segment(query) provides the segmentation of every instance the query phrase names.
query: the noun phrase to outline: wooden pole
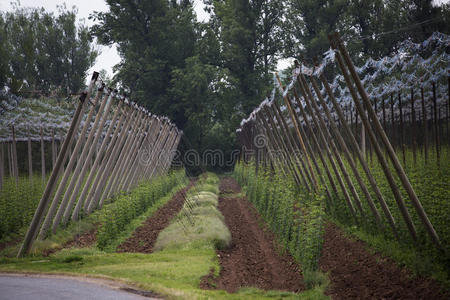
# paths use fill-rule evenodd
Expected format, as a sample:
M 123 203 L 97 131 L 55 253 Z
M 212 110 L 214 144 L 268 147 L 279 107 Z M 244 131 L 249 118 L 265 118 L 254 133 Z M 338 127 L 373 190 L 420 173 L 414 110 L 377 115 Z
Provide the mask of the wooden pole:
M 106 134 L 99 149 L 92 167 L 91 171 L 84 187 L 80 195 L 79 200 L 84 203 L 84 210 L 86 213 L 90 202 L 86 197 L 87 194 L 92 182 L 93 182 L 94 176 L 97 176 L 100 169 L 100 164 L 102 156 L 106 149 L 111 137 L 111 133 L 113 136 L 117 136 L 118 132 L 126 114 L 124 110 L 122 110 L 123 101 L 121 99 L 119 104 L 115 111 Z M 116 127 L 115 126 L 119 113 L 121 115 Z
M 140 160 L 140 156 L 144 147 L 145 147 L 145 142 L 149 135 L 155 134 L 156 120 L 152 119 L 150 115 L 147 115 L 147 129 L 142 133 L 141 140 L 139 141 L 135 151 L 134 156 L 130 162 L 127 174 L 123 177 L 125 178 L 122 182 L 122 189 L 129 192 L 131 188 L 134 184 L 134 182 L 139 181 L 136 177 L 140 177 L 139 173 L 141 161 Z M 166 154 L 170 156 L 170 153 Z
M 447 112 L 446 116 L 447 124 L 447 142 L 449 146 L 450 144 L 450 70 L 448 70 L 448 82 L 447 101 L 446 112 Z
M 74 133 L 76 129 L 77 129 L 75 125 L 78 124 L 78 119 L 80 118 L 85 99 L 87 94 L 89 94 L 98 76 L 98 73 L 94 72 L 89 88 L 87 93 L 83 93 L 79 103 L 73 119 L 67 136 L 57 160 L 55 167 L 48 181 L 43 195 L 36 210 L 31 223 L 28 229 L 26 234 L 22 245 L 19 251 L 17 256 L 20 257 L 28 253 L 32 245 L 33 240 L 38 231 L 41 220 L 49 203 L 51 193 L 52 193 L 56 183 L 58 173 L 63 161 L 64 155 L 67 150 Z
M 403 120 L 403 114 L 402 105 L 401 92 L 399 92 L 398 95 L 399 114 L 400 119 L 399 130 L 400 142 L 403 160 L 403 166 L 406 167 L 406 158 L 404 141 L 404 137 Z
M 125 123 L 120 132 L 120 137 L 119 133 L 112 139 L 107 151 L 100 170 L 98 175 L 96 177 L 92 187 L 88 194 L 88 198 L 90 202 L 88 209 L 88 213 L 91 213 L 98 205 L 102 208 L 103 202 L 99 204 L 100 197 L 106 184 L 108 179 L 112 172 L 115 165 L 121 149 L 124 143 L 129 137 L 129 131 L 132 127 L 132 121 L 135 121 L 137 114 L 137 110 L 129 106 Z
M 425 163 L 427 163 L 428 159 L 428 132 L 427 123 L 428 125 L 426 106 L 425 107 L 424 90 L 422 86 L 421 88 L 421 95 L 422 115 L 423 123 L 424 143 L 424 155 Z
M 97 114 L 95 122 L 92 129 L 92 135 L 90 141 L 88 138 L 88 142 L 90 143 L 84 163 L 79 175 L 75 186 L 72 193 L 71 197 L 69 201 L 69 205 L 66 209 L 66 213 L 65 220 L 68 220 L 69 214 L 77 198 L 79 190 L 83 183 L 86 174 L 91 165 L 93 155 L 96 151 L 97 145 L 99 140 L 102 135 L 103 130 L 107 119 L 110 112 L 111 105 L 116 93 L 113 91 L 108 91 L 105 96 L 105 100 L 102 104 Z M 78 219 L 78 215 L 80 210 L 83 203 L 82 203 L 79 198 L 72 213 L 72 220 L 74 221 Z M 95 170 L 91 170 L 91 172 L 95 172 Z
M 393 92 L 390 96 L 391 117 L 391 137 L 392 145 L 395 152 L 396 146 L 396 124 L 394 108 L 393 94 Z
M 414 166 L 416 166 L 417 159 L 416 154 L 416 118 L 415 107 L 414 90 L 415 89 L 411 88 L 411 122 L 412 140 L 413 158 Z
M 5 177 L 4 160 L 4 143 L 2 142 L 0 142 L 0 189 L 2 189 L 3 185 L 3 181 Z
M 134 185 L 138 183 L 143 176 L 145 168 L 142 166 L 143 164 L 141 160 L 141 153 L 146 146 L 146 142 L 148 142 L 149 137 L 155 138 L 157 134 L 156 128 L 159 127 L 157 120 L 149 115 L 149 118 L 151 123 L 146 135 L 144 135 L 140 146 L 136 153 L 134 161 L 123 187 L 124 190 L 128 192 Z
M 279 105 L 274 101 L 272 105 L 272 111 L 268 110 L 269 121 L 273 120 L 273 115 L 274 116 L 280 127 L 280 132 L 284 133 L 280 136 L 283 141 L 283 136 L 285 137 L 286 145 L 287 145 L 286 152 L 289 157 L 289 153 L 296 153 L 294 162 L 296 162 L 298 169 L 303 171 L 309 183 L 307 189 L 310 191 L 314 191 L 314 183 L 313 178 L 305 162 L 302 157 L 300 149 L 298 145 L 295 141 L 294 135 L 289 128 L 285 119 L 281 112 Z M 301 133 L 307 150 L 313 162 L 316 161 L 315 156 L 313 160 L 314 153 L 303 128 L 300 126 L 300 135 Z M 277 128 L 275 122 L 273 122 L 272 127 Z M 269 115 L 273 114 L 272 117 Z M 297 163 L 300 162 L 300 165 Z
M 433 103 L 433 109 L 434 117 L 433 121 L 434 125 L 435 141 L 435 148 L 437 160 L 437 164 L 439 167 L 440 163 L 440 145 L 439 134 L 438 123 L 437 106 L 436 87 L 436 85 L 433 81 L 432 85 L 433 99 L 432 97 Z
M 305 147 L 303 139 L 299 131 L 299 125 L 295 116 L 290 100 L 287 96 L 283 96 L 284 100 L 289 112 L 292 121 L 294 125 L 295 130 L 302 149 L 305 155 L 305 160 L 312 177 L 314 189 L 317 191 L 318 187 L 317 184 L 317 180 L 315 177 L 315 175 L 311 165 L 310 159 Z M 279 85 L 282 86 L 281 80 L 276 72 L 276 75 Z
M 137 133 L 136 138 L 127 158 L 125 162 L 121 171 L 119 171 L 119 174 L 122 174 L 117 183 L 116 188 L 116 192 L 122 190 L 126 190 L 124 187 L 125 184 L 129 179 L 130 174 L 133 170 L 134 161 L 136 160 L 140 147 L 145 137 L 144 133 L 148 130 L 151 123 L 149 122 L 150 118 L 148 115 L 144 114 L 142 124 Z
M 161 121 L 160 124 L 161 124 L 161 128 L 159 136 L 157 145 L 154 148 L 151 155 L 149 162 L 148 170 L 146 178 L 149 180 L 153 177 L 158 166 L 158 160 L 160 151 L 165 147 L 165 145 L 170 137 L 171 133 L 171 129 L 168 123 L 164 121 Z M 250 143 L 249 141 L 246 142 Z
M 33 177 L 33 172 L 32 155 L 32 149 L 31 136 L 29 128 L 28 130 L 28 139 L 27 143 L 28 155 L 28 164 L 29 178 L 30 182 L 32 181 Z
M 317 130 L 320 139 L 326 151 L 328 157 L 333 167 L 333 156 L 336 161 L 338 166 L 342 173 L 345 182 L 356 203 L 356 205 L 362 216 L 365 215 L 359 196 L 347 171 L 338 152 L 337 148 L 332 139 L 325 123 L 321 117 L 319 109 L 315 110 L 313 108 L 314 106 L 311 92 L 309 90 L 304 84 L 302 74 L 297 78 L 297 82 L 306 104 L 307 110 Z M 350 209 L 354 209 L 352 203 L 348 197 L 348 203 Z M 337 177 L 339 178 L 340 174 L 336 167 L 335 172 Z M 355 220 L 358 224 L 358 220 L 354 211 L 351 212 L 354 214 Z M 297 96 L 295 98 L 300 107 L 301 104 Z M 343 189 L 345 189 L 345 185 L 343 184 Z
M 8 164 L 8 171 L 10 172 L 7 174 L 11 177 L 15 176 L 14 175 L 13 166 L 12 149 L 12 146 L 10 142 L 7 142 L 6 144 L 7 148 Z
M 311 83 L 316 94 L 317 98 L 330 123 L 332 131 L 341 148 L 358 183 L 364 195 L 371 210 L 380 229 L 384 229 L 381 221 L 381 217 L 373 201 L 369 191 L 362 178 L 358 170 L 350 152 L 344 140 L 339 131 L 338 127 L 334 121 L 317 84 L 313 78 L 310 79 Z M 324 123 L 320 110 L 317 104 L 313 101 L 310 101 L 321 123 Z M 333 140 L 330 133 L 326 132 L 327 136 L 330 141 Z M 306 81 L 303 77 L 304 82 L 304 86 L 306 89 L 307 85 Z M 335 151 L 338 155 L 337 147 L 334 144 Z M 309 93 L 311 96 L 312 98 L 312 93 Z M 305 77 L 301 75 L 299 76 Z
M 89 192 L 87 191 L 89 187 L 85 187 L 81 194 L 80 198 L 86 198 L 84 210 L 88 213 L 86 214 L 90 214 L 95 207 L 92 204 L 95 192 L 99 189 L 98 186 L 104 176 L 104 172 L 108 166 L 108 164 L 111 160 L 112 153 L 119 147 L 117 142 L 122 128 L 126 129 L 130 122 L 130 120 L 134 112 L 130 109 L 129 105 L 123 108 L 121 115 L 113 134 L 109 142 L 105 139 L 101 147 L 101 153 L 105 152 L 105 154 L 101 155 L 97 158 L 98 169 Z M 92 180 L 87 181 L 91 182 Z M 102 160 L 101 156 L 103 156 Z
M 291 162 L 291 166 L 294 178 L 298 178 L 297 171 L 301 172 L 308 181 L 306 188 L 309 192 L 314 190 L 314 183 L 313 178 L 301 155 L 301 151 L 298 145 L 295 141 L 294 136 L 292 132 L 289 128 L 282 114 L 278 104 L 274 101 L 270 109 L 268 108 L 264 110 L 272 127 L 274 132 L 278 133 L 280 139 L 280 143 L 284 143 L 285 147 L 286 158 Z M 310 157 L 313 153 L 310 148 L 309 143 L 303 130 L 299 133 L 303 134 L 303 139 L 304 139 L 307 151 L 309 151 Z M 276 121 L 279 125 L 277 127 Z
M 398 240 L 398 232 L 396 226 L 395 220 L 392 215 L 388 206 L 379 188 L 374 176 L 373 176 L 362 152 L 359 148 L 359 146 L 356 139 L 353 135 L 351 129 L 347 124 L 343 124 L 344 130 L 347 136 L 351 146 L 353 147 L 355 152 L 368 179 L 373 191 L 374 191 L 377 198 L 395 236 Z M 320 79 L 326 91 L 328 96 L 331 101 L 336 112 L 341 119 L 343 118 L 343 113 L 340 106 L 335 98 L 329 85 L 324 76 L 320 74 Z M 376 151 L 378 144 L 374 145 L 375 154 L 380 153 Z M 371 131 L 369 128 L 368 132 L 369 140 L 371 135 Z
M 276 138 L 274 134 L 270 128 L 268 123 L 263 114 L 263 109 L 257 115 L 257 121 L 260 121 L 260 126 L 264 129 L 269 142 L 268 144 L 269 150 L 268 155 L 272 162 L 272 167 L 276 169 L 280 169 L 284 176 L 287 177 L 287 172 L 283 165 L 283 161 L 278 153 L 283 153 L 281 149 L 280 144 Z M 305 177 L 303 173 L 301 173 L 303 182 L 305 187 L 309 188 Z M 288 167 L 290 172 L 290 168 Z
M 87 139 L 84 144 L 82 151 L 79 157 L 71 178 L 67 187 L 67 191 L 64 195 L 62 202 L 55 217 L 54 223 L 56 225 L 55 221 L 61 222 L 65 225 L 67 222 L 74 204 L 73 196 L 76 192 L 74 188 L 77 181 L 80 176 L 81 170 L 86 163 L 89 164 L 89 162 L 86 158 L 90 149 L 91 149 L 93 138 L 98 126 L 98 121 L 103 112 L 107 99 L 109 95 L 106 92 L 104 95 L 104 86 L 98 89 L 96 100 L 93 104 L 94 107 L 100 102 L 100 106 L 98 111 L 95 115 L 95 119 L 94 123 L 91 127 Z M 87 122 L 88 124 L 93 119 L 88 119 Z
M 343 51 L 340 46 L 341 52 L 336 52 L 336 59 L 346 82 L 356 108 L 360 114 L 363 122 L 365 123 L 371 140 L 378 158 L 380 165 L 381 165 L 392 191 L 395 199 L 412 238 L 415 242 L 417 239 L 417 235 L 416 230 L 410 215 L 402 198 L 398 187 L 391 172 L 378 143 L 377 143 L 375 134 L 372 128 L 369 124 L 368 118 L 363 108 L 356 91 L 350 79 L 350 75 L 345 67 L 343 58 L 340 53 Z M 333 39 L 329 39 L 334 50 L 337 47 Z M 366 95 L 362 97 L 364 102 L 368 102 L 368 96 Z M 386 134 L 383 139 L 387 140 Z M 374 122 L 375 126 L 376 122 Z M 391 150 L 393 152 L 392 147 Z
M 53 168 L 56 162 L 56 157 L 57 153 L 56 152 L 55 135 L 55 131 L 53 128 L 52 133 L 52 141 L 51 145 L 52 159 L 52 164 Z
M 361 82 L 347 51 L 345 47 L 338 36 L 337 42 L 339 50 L 343 55 L 353 79 L 364 103 L 374 124 L 376 129 L 387 149 L 391 160 L 404 187 L 423 224 L 434 242 L 438 248 L 442 249 L 442 247 L 438 236 L 415 192 L 394 151 L 386 135 L 382 129 L 381 125 L 374 115 L 373 109 L 370 105 L 369 98 Z M 338 57 L 341 57 L 338 52 Z
M 115 154 L 112 161 L 113 163 L 109 165 L 108 170 L 105 174 L 104 179 L 102 183 L 102 188 L 98 190 L 94 198 L 96 202 L 98 197 L 100 197 L 99 207 L 101 207 L 106 199 L 114 181 L 117 177 L 118 171 L 124 159 L 128 149 L 129 149 L 134 138 L 134 134 L 140 124 L 141 119 L 140 117 L 141 113 L 135 106 L 134 109 L 136 112 L 136 118 L 133 118 L 132 123 L 127 130 L 122 132 L 122 139 L 118 149 L 114 154 Z
M 12 148 L 13 166 L 15 179 L 16 183 L 16 187 L 18 186 L 19 180 L 18 162 L 17 155 L 17 149 L 15 131 L 14 126 L 11 126 L 12 134 Z
M 84 143 L 85 136 L 90 124 L 90 121 L 94 112 L 96 103 L 99 96 L 98 92 L 94 100 L 94 104 L 90 107 L 88 115 L 84 124 L 81 132 L 76 140 L 75 146 L 73 150 L 71 149 L 72 143 L 71 141 L 68 145 L 68 150 L 70 154 L 70 158 L 63 175 L 61 180 L 53 197 L 52 202 L 39 234 L 39 238 L 42 239 L 44 238 L 49 228 L 53 218 L 57 212 L 57 208 L 60 213 L 59 219 L 62 213 L 58 207 L 62 209 L 61 207 L 67 205 L 64 201 L 60 203 L 61 198 L 66 189 L 66 185 L 72 173 L 73 167 L 77 161 L 79 151 L 81 147 Z M 83 101 L 83 105 L 82 110 L 83 111 L 90 101 L 90 97 L 92 93 L 93 85 L 90 92 L 86 96 L 87 100 Z M 82 118 L 77 119 L 78 124 L 74 126 L 78 129 Z M 56 230 L 59 220 L 57 220 L 57 225 L 52 229 Z M 77 134 L 77 130 L 74 134 L 74 138 Z M 67 137 L 64 142 L 66 144 Z M 55 223 L 56 216 L 54 221 Z
M 313 183 L 311 175 L 308 170 L 302 158 L 299 153 L 299 149 L 293 138 L 291 133 L 283 116 L 279 114 L 279 108 L 277 103 L 273 103 L 271 109 L 272 107 L 272 111 L 268 108 L 264 107 L 264 113 L 265 113 L 274 133 L 278 136 L 279 144 L 284 147 L 284 151 L 288 165 L 295 181 L 299 183 L 299 180 L 297 172 L 298 172 L 304 181 L 305 187 L 308 191 L 313 191 Z M 274 120 L 274 116 L 280 127 L 279 132 Z M 285 139 L 283 141 L 283 135 Z M 281 136 L 280 131 L 282 134 Z
M 131 132 L 131 137 L 128 143 L 125 144 L 119 157 L 114 168 L 107 186 L 102 196 L 103 200 L 107 199 L 113 196 L 116 191 L 117 191 L 119 178 L 119 174 L 122 174 L 121 171 L 123 172 L 124 166 L 127 162 L 129 158 L 130 153 L 135 145 L 136 140 L 140 131 L 142 125 L 144 121 L 143 116 L 143 112 L 139 111 L 137 119 L 139 119 L 134 123 L 134 128 Z
M 41 125 L 40 129 L 41 147 L 41 172 L 42 180 L 43 184 L 45 184 L 46 176 L 45 157 L 45 147 L 43 135 L 43 129 Z

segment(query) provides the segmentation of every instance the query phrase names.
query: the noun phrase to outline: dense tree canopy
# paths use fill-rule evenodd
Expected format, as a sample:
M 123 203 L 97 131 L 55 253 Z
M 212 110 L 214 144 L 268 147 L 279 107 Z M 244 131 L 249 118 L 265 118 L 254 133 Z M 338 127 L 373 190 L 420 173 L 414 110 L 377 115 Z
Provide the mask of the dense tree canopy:
M 333 31 L 339 31 L 343 37 L 355 59 L 367 57 L 378 58 L 391 53 L 401 41 L 409 38 L 417 42 L 422 41 L 428 37 L 435 31 L 448 33 L 450 29 L 449 23 L 450 19 L 448 4 L 441 6 L 433 6 L 433 0 L 296 0 L 286 0 L 286 19 L 284 23 L 286 36 L 285 41 L 285 56 L 298 57 L 300 53 L 306 57 L 312 57 L 320 55 L 329 48 L 328 34 Z
M 30 92 L 42 94 L 56 93 L 62 95 L 79 92 L 85 85 L 86 72 L 92 66 L 98 53 L 94 49 L 88 27 L 82 24 L 77 26 L 76 21 L 77 9 L 68 10 L 64 7 L 60 7 L 57 15 L 38 8 L 23 8 L 16 6 L 14 11 L 0 14 L 0 86 L 7 85 L 15 93 L 23 93 Z

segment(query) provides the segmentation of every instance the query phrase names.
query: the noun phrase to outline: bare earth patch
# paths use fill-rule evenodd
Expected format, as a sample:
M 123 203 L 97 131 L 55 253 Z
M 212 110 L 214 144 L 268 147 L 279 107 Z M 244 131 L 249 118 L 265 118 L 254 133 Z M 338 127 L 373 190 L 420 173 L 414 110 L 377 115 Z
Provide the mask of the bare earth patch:
M 361 241 L 349 239 L 335 224 L 329 223 L 325 227 L 324 243 L 320 261 L 320 267 L 322 271 L 329 272 L 331 284 L 326 293 L 334 299 L 347 299 L 351 298 L 366 299 L 450 299 L 450 294 L 442 292 L 440 286 L 436 281 L 425 278 L 414 278 L 412 273 L 404 268 L 400 268 L 391 260 L 377 254 L 375 255 L 369 252 L 365 243 Z
M 225 218 L 225 222 L 231 233 L 232 237 L 231 246 L 227 249 L 217 251 L 221 267 L 221 272 L 217 278 L 210 274 L 202 278 L 201 287 L 206 289 L 211 288 L 223 289 L 233 293 L 242 287 L 255 287 L 266 290 L 281 290 L 295 292 L 304 290 L 303 280 L 300 269 L 291 256 L 287 254 L 281 254 L 277 248 L 274 236 L 269 230 L 263 230 L 260 226 L 263 222 L 253 205 L 244 198 L 237 198 L 219 197 L 219 209 Z M 219 188 L 222 195 L 240 193 L 240 187 L 233 178 L 225 178 L 221 180 Z
M 159 209 L 139 227 L 135 230 L 131 237 L 118 246 L 117 252 L 130 252 L 149 253 L 153 252 L 153 247 L 160 232 L 169 225 L 171 221 L 179 212 L 183 206 L 186 196 L 186 192 L 195 184 L 192 180 L 187 187 L 182 189 L 175 194 L 172 199 Z

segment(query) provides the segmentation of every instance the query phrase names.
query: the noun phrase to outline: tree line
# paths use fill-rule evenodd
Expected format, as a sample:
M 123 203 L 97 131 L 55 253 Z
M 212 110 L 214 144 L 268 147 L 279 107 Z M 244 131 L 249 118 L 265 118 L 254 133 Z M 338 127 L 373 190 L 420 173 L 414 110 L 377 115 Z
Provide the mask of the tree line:
M 17 3 L 13 3 L 13 10 L 9 12 L 0 12 L 0 87 L 7 86 L 12 93 L 30 97 L 43 95 L 66 96 L 73 93 L 77 93 L 85 87 L 86 72 L 93 64 L 98 54 L 96 50 L 88 27 L 83 24 L 77 24 L 77 8 L 68 9 L 64 6 L 59 6 L 57 15 L 42 8 L 22 8 Z
M 450 16 L 448 4 L 435 5 L 429 0 L 202 0 L 210 18 L 205 22 L 198 22 L 193 6 L 201 4 L 191 0 L 105 0 L 110 11 L 93 13 L 90 17 L 96 24 L 89 29 L 84 26 L 75 26 L 75 10 L 60 12 L 58 18 L 42 10 L 17 9 L 14 13 L 1 14 L 0 23 L 0 39 L 6 36 L 9 41 L 6 46 L 0 44 L 0 57 L 10 57 L 0 62 L 0 83 L 4 82 L 6 73 L 12 86 L 17 78 L 26 80 L 27 84 L 42 89 L 63 85 L 73 92 L 79 90 L 85 80 L 75 77 L 91 65 L 97 53 L 92 49 L 92 38 L 102 45 L 116 44 L 121 60 L 115 67 L 114 83 L 132 99 L 156 114 L 167 115 L 185 132 L 180 147 L 196 149 L 201 152 L 207 149 L 222 149 L 227 155 L 236 147 L 235 131 L 241 119 L 250 113 L 270 91 L 277 62 L 281 58 L 318 57 L 329 48 L 327 34 L 337 30 L 341 33 L 354 60 L 361 62 L 369 57 L 380 58 L 396 50 L 400 41 L 407 39 L 422 41 L 435 31 L 449 33 Z M 25 47 L 17 47 L 20 42 Z

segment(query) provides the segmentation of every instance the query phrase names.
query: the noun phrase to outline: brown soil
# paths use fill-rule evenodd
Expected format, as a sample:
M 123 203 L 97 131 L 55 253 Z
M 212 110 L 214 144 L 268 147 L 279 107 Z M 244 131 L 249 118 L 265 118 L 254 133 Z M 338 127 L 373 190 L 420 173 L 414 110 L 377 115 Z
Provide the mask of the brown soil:
M 255 287 L 267 290 L 282 290 L 296 292 L 304 290 L 303 280 L 300 269 L 291 256 L 284 254 L 277 248 L 274 236 L 267 228 L 262 229 L 260 225 L 264 223 L 251 203 L 244 198 L 237 198 L 223 197 L 225 193 L 234 194 L 240 192 L 240 187 L 233 178 L 223 178 L 220 183 L 221 198 L 219 196 L 219 209 L 225 218 L 225 222 L 232 235 L 232 243 L 228 249 L 217 251 L 221 267 L 220 275 L 216 279 L 212 273 L 202 278 L 201 288 L 216 288 L 234 292 L 243 287 Z
M 83 248 L 92 246 L 96 241 L 97 236 L 98 226 L 100 224 L 96 224 L 92 229 L 84 233 L 75 235 L 73 239 L 67 242 L 61 247 L 47 249 L 43 250 L 43 256 L 47 257 L 48 256 L 54 253 L 63 249 L 75 247 L 78 248 Z
M 73 240 L 72 240 L 68 242 L 63 245 L 63 248 L 70 248 L 74 247 L 79 248 L 83 248 L 91 246 L 95 243 L 97 238 L 98 224 L 93 228 L 93 229 L 80 235 L 76 235 Z
M 324 244 L 320 260 L 320 267 L 322 271 L 329 273 L 331 284 L 326 293 L 334 299 L 347 299 L 351 298 L 366 299 L 450 299 L 450 294 L 441 292 L 439 284 L 431 279 L 421 278 L 415 278 L 410 271 L 398 267 L 392 260 L 385 258 L 378 254 L 373 254 L 368 251 L 365 243 L 361 241 L 349 239 L 336 225 L 330 223 L 325 226 Z
M 176 193 L 171 200 L 167 202 L 164 206 L 159 209 L 139 227 L 135 230 L 131 237 L 118 246 L 117 252 L 129 252 L 150 253 L 153 251 L 153 247 L 160 232 L 167 226 L 168 226 L 173 217 L 177 215 L 183 206 L 185 200 L 186 192 L 194 185 L 194 181 L 191 181 L 189 185 Z

